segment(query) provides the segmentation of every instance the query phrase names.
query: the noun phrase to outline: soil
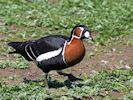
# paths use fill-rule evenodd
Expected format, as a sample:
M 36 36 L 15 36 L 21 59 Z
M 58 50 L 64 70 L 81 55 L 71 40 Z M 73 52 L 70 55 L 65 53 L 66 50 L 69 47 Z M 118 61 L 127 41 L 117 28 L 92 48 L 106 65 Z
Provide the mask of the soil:
M 75 76 L 77 76 L 85 74 L 94 74 L 98 72 L 99 71 L 106 70 L 121 69 L 119 68 L 127 69 L 131 69 L 133 66 L 133 46 L 127 43 L 132 35 L 131 36 L 127 36 L 119 40 L 113 40 L 109 45 L 103 46 L 98 44 L 94 44 L 86 42 L 85 41 L 86 51 L 86 55 L 83 60 L 83 61 L 76 65 L 70 68 L 63 70 L 68 73 L 72 73 Z M 12 85 L 20 83 L 24 81 L 25 79 L 25 78 L 29 80 L 37 80 L 43 77 L 43 73 L 34 63 L 30 63 L 30 67 L 27 69 L 9 69 L 11 68 L 0 69 L 0 74 L 1 72 L 0 79 L 2 79 L 10 76 L 14 76 L 15 75 L 19 77 L 19 80 L 6 80 L 5 82 L 8 84 L 12 84 Z M 62 78 L 64 77 L 59 75 L 54 71 L 52 71 L 49 73 L 51 77 L 58 78 Z M 118 96 L 123 95 L 123 93 L 108 93 L 111 95 Z M 7 54 L 7 58 L 3 57 L 0 58 L 1 59 L 16 59 L 14 58 L 13 58 Z

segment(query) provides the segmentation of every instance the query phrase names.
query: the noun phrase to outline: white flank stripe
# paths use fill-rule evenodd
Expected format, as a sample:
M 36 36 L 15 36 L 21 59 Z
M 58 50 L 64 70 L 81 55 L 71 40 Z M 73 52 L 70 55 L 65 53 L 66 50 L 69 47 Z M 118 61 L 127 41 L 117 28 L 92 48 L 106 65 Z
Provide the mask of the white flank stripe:
M 61 53 L 62 49 L 63 48 L 58 48 L 60 49 L 52 51 L 39 55 L 36 59 L 36 61 L 40 62 L 40 61 L 49 59 L 59 55 Z
M 25 51 L 29 58 L 34 61 L 34 60 L 30 55 L 27 50 L 28 45 L 25 46 Z
M 31 52 L 34 57 L 36 58 L 36 57 L 30 45 L 29 47 Z

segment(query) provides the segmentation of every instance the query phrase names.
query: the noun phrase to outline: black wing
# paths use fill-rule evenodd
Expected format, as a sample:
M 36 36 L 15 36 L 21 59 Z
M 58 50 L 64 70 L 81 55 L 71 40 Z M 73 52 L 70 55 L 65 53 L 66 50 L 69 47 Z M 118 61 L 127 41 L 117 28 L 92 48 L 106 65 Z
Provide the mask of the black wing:
M 35 59 L 41 54 L 51 51 L 56 50 L 63 46 L 66 40 L 69 40 L 69 38 L 65 36 L 59 35 L 53 35 L 45 37 L 44 37 L 40 39 L 32 41 L 20 42 L 12 42 L 8 43 L 8 45 L 13 47 L 13 48 L 17 50 L 9 53 L 18 53 L 22 55 L 23 57 L 29 61 L 37 60 Z
M 35 48 L 38 53 L 40 54 L 55 50 L 56 50 L 63 46 L 66 40 L 70 39 L 69 38 L 65 36 L 59 35 L 52 35 L 54 36 L 49 36 L 41 38 L 42 39 L 37 40 L 32 44 L 33 48 Z

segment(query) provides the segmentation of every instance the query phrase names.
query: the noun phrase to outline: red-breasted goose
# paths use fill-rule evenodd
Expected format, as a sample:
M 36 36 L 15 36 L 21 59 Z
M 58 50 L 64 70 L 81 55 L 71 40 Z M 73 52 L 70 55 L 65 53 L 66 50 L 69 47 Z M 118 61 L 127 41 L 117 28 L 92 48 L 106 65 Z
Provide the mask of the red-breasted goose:
M 12 47 L 17 51 L 10 52 L 10 54 L 15 53 L 21 54 L 23 57 L 29 61 L 33 61 L 36 62 L 37 66 L 45 73 L 45 81 L 47 86 L 48 86 L 47 79 L 48 72 L 52 70 L 59 70 L 67 68 L 72 66 L 80 62 L 83 58 L 85 54 L 85 47 L 83 43 L 83 39 L 92 39 L 91 34 L 91 33 L 88 28 L 84 25 L 76 25 L 71 32 L 71 36 L 69 37 L 61 35 L 52 35 L 44 37 L 41 38 L 37 40 L 33 40 L 24 42 L 11 42 L 7 44 Z

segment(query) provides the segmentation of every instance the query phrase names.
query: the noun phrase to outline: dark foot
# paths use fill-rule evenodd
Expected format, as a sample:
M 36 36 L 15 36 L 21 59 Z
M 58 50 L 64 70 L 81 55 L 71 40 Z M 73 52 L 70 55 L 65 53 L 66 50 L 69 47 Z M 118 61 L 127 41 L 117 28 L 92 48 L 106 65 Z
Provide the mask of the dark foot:
M 38 83 L 42 81 L 40 80 L 33 80 L 25 78 L 23 80 L 24 83 L 28 83 L 33 82 Z
M 73 82 L 76 81 L 82 81 L 82 79 L 78 78 L 71 74 L 64 73 L 60 71 L 57 73 L 60 75 L 67 76 L 69 80 Z

